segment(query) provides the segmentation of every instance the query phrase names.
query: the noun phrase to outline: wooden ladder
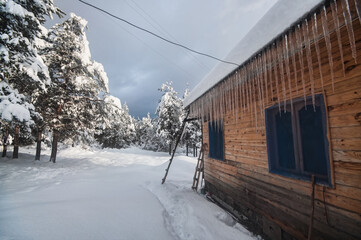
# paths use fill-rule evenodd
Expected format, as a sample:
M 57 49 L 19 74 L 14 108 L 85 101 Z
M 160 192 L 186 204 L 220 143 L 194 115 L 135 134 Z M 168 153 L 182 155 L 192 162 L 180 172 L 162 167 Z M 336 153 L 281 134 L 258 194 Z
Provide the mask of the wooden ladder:
M 198 187 L 201 174 L 202 172 L 202 178 L 201 182 L 204 178 L 204 160 L 205 144 L 203 144 L 200 151 L 197 163 L 195 170 L 195 173 L 193 178 L 193 182 L 192 189 L 196 191 L 198 190 Z
M 178 133 L 178 138 L 177 136 L 176 144 L 173 150 L 172 155 L 169 161 L 168 167 L 164 170 L 166 171 L 164 178 L 162 179 L 162 183 L 163 185 L 166 180 L 169 170 L 173 160 L 177 147 L 181 139 L 183 132 L 185 128 L 186 122 L 191 121 L 188 118 L 189 112 L 187 112 L 187 114 Z

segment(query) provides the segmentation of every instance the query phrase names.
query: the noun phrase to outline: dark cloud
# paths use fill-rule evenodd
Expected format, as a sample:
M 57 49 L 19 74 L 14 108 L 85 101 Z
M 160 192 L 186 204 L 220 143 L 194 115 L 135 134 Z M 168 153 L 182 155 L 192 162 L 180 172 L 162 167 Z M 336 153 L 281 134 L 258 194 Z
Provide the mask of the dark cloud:
M 87 20 L 89 28 L 87 34 L 93 59 L 103 64 L 109 78 L 110 93 L 119 98 L 128 105 L 132 115 L 142 117 L 149 112 L 154 115 L 161 93 L 157 90 L 165 81 L 171 81 L 181 97 L 187 85 L 192 89 L 211 69 L 218 62 L 193 54 L 169 44 L 131 27 L 77 1 L 71 0 L 55 0 L 55 4 L 67 13 L 73 12 Z M 177 41 L 191 48 L 222 58 L 230 51 L 233 47 L 251 28 L 256 22 L 276 0 L 256 0 L 252 1 L 244 0 L 184 0 L 180 1 L 158 0 L 125 0 L 121 1 L 113 0 L 104 1 L 100 0 L 87 0 L 92 4 L 100 7 L 116 15 L 172 40 Z M 61 20 L 56 19 L 47 23 L 47 27 Z

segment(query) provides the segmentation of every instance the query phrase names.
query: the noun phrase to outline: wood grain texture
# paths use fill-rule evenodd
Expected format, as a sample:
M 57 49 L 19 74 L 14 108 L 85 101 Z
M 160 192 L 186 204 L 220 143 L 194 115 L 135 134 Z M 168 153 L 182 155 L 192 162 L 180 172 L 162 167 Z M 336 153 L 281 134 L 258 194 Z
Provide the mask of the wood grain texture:
M 205 178 L 210 190 L 226 203 L 258 224 L 262 224 L 262 216 L 266 218 L 268 223 L 274 223 L 281 228 L 284 236 L 289 234 L 299 239 L 306 239 L 309 219 L 311 185 L 309 181 L 295 179 L 274 174 L 269 172 L 268 163 L 266 133 L 264 119 L 261 109 L 276 105 L 284 100 L 285 95 L 287 102 L 291 99 L 302 98 L 304 94 L 310 97 L 313 84 L 315 93 L 323 93 L 327 103 L 327 112 L 332 170 L 334 181 L 334 188 L 330 188 L 320 185 L 316 185 L 315 192 L 315 206 L 314 229 L 313 235 L 315 239 L 361 239 L 361 26 L 357 17 L 353 22 L 354 35 L 356 39 L 357 64 L 352 57 L 347 30 L 343 23 L 343 18 L 339 1 L 339 18 L 342 25 L 341 30 L 345 71 L 344 73 L 337 41 L 336 31 L 331 31 L 330 37 L 332 49 L 334 80 L 332 84 L 325 39 L 321 38 L 317 40 L 321 55 L 321 69 L 323 77 L 323 89 L 322 86 L 314 43 L 311 45 L 314 83 L 311 83 L 309 73 L 306 66 L 306 53 L 303 49 L 304 62 L 305 93 L 301 79 L 301 68 L 298 59 L 300 52 L 296 53 L 296 69 L 290 64 L 290 75 L 278 65 L 277 69 L 278 77 L 274 68 L 268 70 L 267 75 L 273 79 L 266 85 L 262 80 L 262 87 L 256 84 L 258 80 L 250 81 L 252 98 L 235 94 L 232 90 L 228 93 L 241 103 L 237 105 L 239 114 L 235 115 L 231 107 L 226 109 L 223 120 L 224 126 L 225 161 L 218 161 L 205 156 Z M 282 87 L 281 74 L 284 75 L 286 90 L 285 94 L 281 93 L 277 96 L 277 85 L 280 92 Z M 203 128 L 204 143 L 208 143 L 208 124 L 204 123 Z M 329 29 L 334 29 L 334 24 L 331 20 L 331 10 L 327 8 Z M 349 0 L 354 18 L 356 14 L 353 7 L 353 2 Z M 294 32 L 289 32 L 289 40 L 295 39 Z M 321 30 L 320 16 L 318 16 L 318 26 Z M 261 101 L 261 94 L 266 98 L 264 102 Z M 238 87 L 235 91 L 241 91 Z

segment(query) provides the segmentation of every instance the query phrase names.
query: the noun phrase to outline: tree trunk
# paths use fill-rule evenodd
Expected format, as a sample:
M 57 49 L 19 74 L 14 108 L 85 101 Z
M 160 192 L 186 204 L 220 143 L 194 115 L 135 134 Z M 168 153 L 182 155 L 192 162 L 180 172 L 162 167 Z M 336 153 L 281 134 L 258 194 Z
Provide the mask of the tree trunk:
M 56 161 L 57 148 L 58 140 L 58 133 L 55 129 L 53 132 L 53 136 L 52 147 L 50 159 L 49 161 L 53 162 L 54 164 Z
M 173 154 L 171 152 L 172 148 L 171 150 L 172 146 L 172 143 L 170 143 L 169 146 L 169 155 Z
M 186 144 L 186 156 L 188 156 L 188 141 Z
M 40 160 L 41 150 L 41 145 L 42 129 L 40 128 L 38 128 L 37 141 L 36 153 L 35 160 Z
M 53 129 L 53 134 L 52 149 L 50 159 L 49 161 L 52 161 L 54 164 L 56 161 L 57 149 L 59 134 L 58 130 Z M 62 108 L 62 104 L 60 104 L 57 108 L 57 115 L 59 116 L 61 114 Z
M 195 146 L 193 144 L 193 157 L 195 157 Z
M 6 157 L 7 149 L 7 142 L 9 134 L 9 129 L 7 125 L 6 129 L 5 136 L 4 136 L 3 149 L 2 157 Z
M 19 126 L 17 126 L 15 127 L 14 142 L 13 158 L 13 159 L 17 159 L 18 158 L 19 144 Z

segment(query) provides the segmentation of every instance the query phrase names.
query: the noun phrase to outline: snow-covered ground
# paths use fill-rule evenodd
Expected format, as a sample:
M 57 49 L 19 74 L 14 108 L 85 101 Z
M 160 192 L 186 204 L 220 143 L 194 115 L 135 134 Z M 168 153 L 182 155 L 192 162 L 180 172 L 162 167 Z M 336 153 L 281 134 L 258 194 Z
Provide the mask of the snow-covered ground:
M 44 150 L 41 161 L 33 161 L 35 149 L 21 149 L 19 159 L 5 158 L 0 158 L 0 239 L 4 240 L 49 239 L 88 239 L 155 239 L 159 240 L 164 239 L 259 239 L 233 220 L 231 216 L 201 195 L 194 192 L 191 188 L 196 158 L 177 156 L 174 160 L 165 185 L 160 184 L 170 157 L 165 153 L 158 153 L 132 148 L 120 150 L 85 150 L 77 147 L 60 150 L 58 156 L 56 164 L 48 162 L 50 151 Z

